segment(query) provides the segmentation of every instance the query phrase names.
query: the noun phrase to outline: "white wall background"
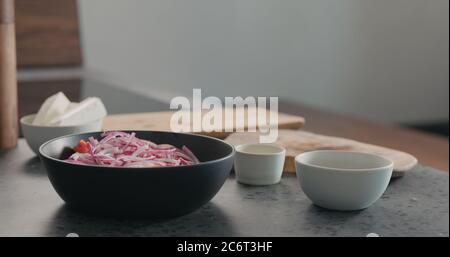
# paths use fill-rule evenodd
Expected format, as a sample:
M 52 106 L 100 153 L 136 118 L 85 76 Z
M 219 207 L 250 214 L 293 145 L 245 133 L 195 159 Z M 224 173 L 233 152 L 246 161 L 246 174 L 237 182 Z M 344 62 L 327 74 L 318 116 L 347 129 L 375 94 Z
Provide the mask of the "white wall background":
M 204 88 L 204 95 L 228 96 L 267 95 L 276 96 L 332 110 L 386 122 L 410 122 L 449 119 L 449 0 L 125 0 L 79 0 L 85 65 L 94 74 L 99 73 L 124 86 L 158 97 L 192 94 L 192 88 Z

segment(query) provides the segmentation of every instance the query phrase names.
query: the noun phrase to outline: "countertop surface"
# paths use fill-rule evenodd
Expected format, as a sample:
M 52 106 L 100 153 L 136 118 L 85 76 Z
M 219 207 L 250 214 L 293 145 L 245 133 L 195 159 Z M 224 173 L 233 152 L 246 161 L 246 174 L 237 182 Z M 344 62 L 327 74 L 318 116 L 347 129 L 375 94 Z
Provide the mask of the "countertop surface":
M 294 174 L 285 174 L 279 184 L 271 186 L 253 187 L 238 184 L 232 175 L 216 196 L 207 204 L 198 210 L 185 216 L 165 221 L 116 219 L 85 215 L 69 209 L 54 191 L 39 160 L 28 147 L 24 139 L 20 139 L 18 147 L 12 150 L 0 152 L 0 236 L 65 236 L 70 233 L 75 233 L 81 236 L 365 236 L 370 233 L 375 233 L 381 236 L 449 236 L 449 174 L 418 165 L 414 170 L 401 178 L 392 180 L 386 192 L 380 200 L 365 210 L 354 212 L 337 212 L 325 210 L 312 205 L 300 188 Z

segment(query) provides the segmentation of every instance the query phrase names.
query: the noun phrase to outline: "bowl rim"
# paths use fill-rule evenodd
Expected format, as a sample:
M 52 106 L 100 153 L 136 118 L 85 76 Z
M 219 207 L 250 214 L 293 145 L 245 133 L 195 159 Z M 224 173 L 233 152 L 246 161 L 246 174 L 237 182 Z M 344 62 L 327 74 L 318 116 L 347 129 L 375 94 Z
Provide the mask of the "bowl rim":
M 76 128 L 93 124 L 99 121 L 103 120 L 104 117 L 101 117 L 101 118 L 89 121 L 77 125 L 73 125 L 55 126 L 35 125 L 31 123 L 27 122 L 25 122 L 25 119 L 29 119 L 30 117 L 38 115 L 36 114 L 38 113 L 34 113 L 26 115 L 25 115 L 20 118 L 20 124 L 23 125 L 36 128 L 46 128 L 50 129 L 59 128 Z
M 287 152 L 285 148 L 272 143 L 243 143 L 245 144 L 240 144 L 235 146 L 235 149 L 236 153 L 247 155 L 262 156 L 276 156 L 283 155 Z M 277 152 L 257 153 L 258 152 L 245 151 L 241 148 L 249 147 L 250 146 L 258 146 L 269 147 L 277 150 Z
M 146 133 L 151 132 L 161 133 L 180 134 L 184 135 L 201 137 L 211 139 L 218 142 L 225 144 L 231 148 L 231 152 L 225 156 L 221 158 L 189 165 L 177 166 L 153 167 L 123 167 L 109 166 L 91 165 L 77 164 L 68 162 L 52 157 L 48 155 L 43 152 L 43 148 L 54 141 L 59 140 L 63 138 L 82 135 L 84 134 L 101 133 L 105 131 L 98 131 L 79 133 L 75 133 L 62 136 L 51 139 L 43 143 L 39 148 L 39 154 L 42 158 L 46 158 L 63 164 L 82 167 L 91 167 L 103 169 L 127 170 L 134 170 L 139 171 L 151 169 L 155 170 L 164 169 L 180 169 L 188 167 L 196 167 L 203 166 L 219 162 L 234 156 L 235 152 L 235 149 L 233 145 L 220 139 L 209 136 L 197 134 L 189 133 L 183 133 L 167 131 L 149 130 L 120 130 L 121 132 L 125 132 L 129 133 L 133 132 L 138 133 L 142 132 Z
M 392 171 L 394 166 L 394 162 L 386 157 L 376 154 L 357 151 L 341 150 L 313 150 L 315 151 L 310 151 L 299 154 L 295 157 L 295 164 L 299 164 L 305 166 L 312 167 L 326 171 L 339 172 L 353 173 L 370 172 L 374 172 L 378 171 L 382 169 L 389 169 Z M 371 157 L 375 157 L 387 162 L 388 164 L 375 167 L 371 168 L 337 168 L 306 163 L 299 160 L 302 157 L 309 154 L 326 153 L 324 152 L 333 153 L 337 153 L 356 154 L 365 155 Z

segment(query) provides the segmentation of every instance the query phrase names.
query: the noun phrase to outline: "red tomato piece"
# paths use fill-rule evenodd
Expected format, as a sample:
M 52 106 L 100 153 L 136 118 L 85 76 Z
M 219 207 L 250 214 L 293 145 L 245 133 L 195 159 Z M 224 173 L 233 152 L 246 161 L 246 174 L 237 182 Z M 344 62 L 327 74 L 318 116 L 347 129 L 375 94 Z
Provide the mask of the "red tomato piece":
M 87 153 L 89 150 L 87 142 L 83 140 L 79 140 L 81 141 L 77 144 L 78 145 L 74 147 L 74 151 L 78 152 L 79 153 Z

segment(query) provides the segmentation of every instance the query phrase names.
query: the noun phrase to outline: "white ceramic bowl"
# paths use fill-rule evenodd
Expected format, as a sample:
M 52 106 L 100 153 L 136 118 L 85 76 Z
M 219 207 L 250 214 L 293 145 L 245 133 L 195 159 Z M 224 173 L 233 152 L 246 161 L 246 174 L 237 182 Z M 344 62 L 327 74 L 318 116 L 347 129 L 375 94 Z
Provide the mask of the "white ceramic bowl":
M 368 207 L 379 199 L 385 191 L 389 183 L 393 169 L 393 162 L 381 156 L 357 152 L 324 150 L 308 152 L 296 156 L 295 161 L 297 177 L 304 192 L 313 203 L 319 206 L 329 209 L 346 211 L 363 209 Z
M 51 139 L 62 136 L 70 134 L 81 133 L 88 132 L 101 131 L 102 127 L 102 118 L 94 121 L 79 125 L 69 126 L 45 126 L 33 125 L 32 122 L 37 114 L 32 114 L 23 117 L 20 119 L 20 123 L 23 135 L 31 149 L 37 154 L 39 153 L 39 147 L 45 142 Z
M 284 148 L 270 144 L 242 144 L 234 148 L 236 150 L 234 167 L 237 180 L 242 183 L 252 185 L 270 185 L 278 183 L 280 180 L 282 175 L 286 151 Z

